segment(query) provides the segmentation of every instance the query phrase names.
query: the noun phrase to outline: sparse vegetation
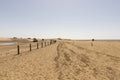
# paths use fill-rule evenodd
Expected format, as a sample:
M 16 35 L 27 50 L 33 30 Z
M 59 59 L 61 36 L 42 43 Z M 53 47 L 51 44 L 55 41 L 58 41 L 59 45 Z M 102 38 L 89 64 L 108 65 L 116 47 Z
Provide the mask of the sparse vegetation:
M 44 39 L 41 40 L 44 41 Z
M 92 39 L 92 41 L 95 41 L 95 39 Z
M 37 42 L 39 41 L 35 38 L 33 38 L 33 42 Z
M 32 38 L 28 38 L 26 39 L 30 39 Z
M 13 37 L 13 39 L 17 39 L 17 37 Z

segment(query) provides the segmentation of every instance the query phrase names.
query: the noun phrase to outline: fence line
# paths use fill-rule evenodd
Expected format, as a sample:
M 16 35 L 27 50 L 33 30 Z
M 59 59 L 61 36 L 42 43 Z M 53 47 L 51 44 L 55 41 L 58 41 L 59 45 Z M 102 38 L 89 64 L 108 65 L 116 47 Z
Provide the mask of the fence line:
M 53 44 L 56 43 L 56 40 L 51 40 L 49 41 L 42 41 L 41 44 L 41 48 L 44 48 L 45 47 Z M 21 52 L 20 53 L 21 50 L 19 49 L 23 46 L 20 47 L 20 45 L 17 45 L 17 52 L 18 56 Z M 33 47 L 31 43 L 29 45 L 29 51 L 31 52 L 34 47 Z M 33 45 L 37 47 L 34 49 L 39 49 L 39 44 L 41 43 L 37 42 L 36 45 Z

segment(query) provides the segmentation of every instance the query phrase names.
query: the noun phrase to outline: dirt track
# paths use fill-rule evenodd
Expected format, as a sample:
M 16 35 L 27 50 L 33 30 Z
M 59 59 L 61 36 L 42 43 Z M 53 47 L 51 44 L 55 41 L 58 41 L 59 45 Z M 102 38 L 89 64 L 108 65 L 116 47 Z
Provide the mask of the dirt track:
M 14 56 L 9 60 L 8 58 L 6 58 L 0 61 L 0 79 L 3 80 L 119 80 L 120 78 L 120 55 L 119 53 L 120 47 L 116 49 L 111 50 L 111 52 L 114 51 L 116 52 L 115 55 L 110 53 L 110 48 L 104 48 L 100 47 L 103 43 L 103 42 L 99 42 L 94 44 L 94 46 L 89 45 L 87 44 L 91 42 L 81 42 L 81 43 L 74 41 L 61 41 L 54 44 L 52 45 L 38 50 L 34 50 L 31 52 L 26 52 L 20 55 Z M 116 45 L 120 46 L 119 45 L 120 45 L 119 41 L 118 43 L 105 42 L 104 41 L 104 45 L 109 47 L 116 48 Z M 113 44 L 112 45 L 112 46 L 109 45 Z M 108 53 L 107 51 L 108 49 Z

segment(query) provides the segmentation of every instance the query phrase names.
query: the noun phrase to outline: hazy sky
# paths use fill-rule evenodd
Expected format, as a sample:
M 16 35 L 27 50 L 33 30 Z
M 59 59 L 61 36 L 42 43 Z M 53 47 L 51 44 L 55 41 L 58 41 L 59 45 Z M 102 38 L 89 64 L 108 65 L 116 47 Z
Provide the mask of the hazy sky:
M 53 38 L 58 37 L 65 38 L 84 39 L 94 38 L 101 39 L 120 39 L 120 0 L 0 0 L 0 37 L 15 37 L 13 36 L 20 37 L 30 37 L 49 38 Z

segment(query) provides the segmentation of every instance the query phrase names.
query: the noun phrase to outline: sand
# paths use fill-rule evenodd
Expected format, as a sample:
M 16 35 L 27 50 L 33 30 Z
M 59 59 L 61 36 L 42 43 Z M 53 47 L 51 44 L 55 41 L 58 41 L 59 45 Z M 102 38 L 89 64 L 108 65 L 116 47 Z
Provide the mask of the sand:
M 0 80 L 120 80 L 120 41 L 94 41 L 93 44 L 91 41 L 58 41 L 58 42 L 49 46 L 43 48 L 37 49 L 32 50 L 31 52 L 27 50 L 24 50 L 20 55 L 16 55 L 16 52 L 15 45 L 14 45 L 9 49 L 9 47 L 4 46 L 4 48 L 3 49 L 1 45 L 0 47 L 0 51 L 2 51 L 0 54 L 6 54 L 5 56 L 0 57 Z M 5 49 L 5 48 L 13 51 L 9 52 L 8 50 L 9 55 L 7 55 Z M 92 46 L 91 47 L 91 42 L 92 44 Z
M 12 39 L 8 38 L 6 38 L 0 37 L 0 41 L 12 41 Z

